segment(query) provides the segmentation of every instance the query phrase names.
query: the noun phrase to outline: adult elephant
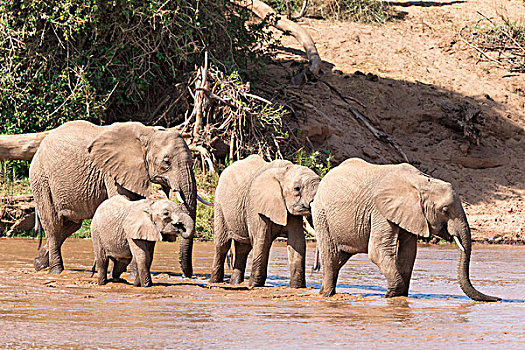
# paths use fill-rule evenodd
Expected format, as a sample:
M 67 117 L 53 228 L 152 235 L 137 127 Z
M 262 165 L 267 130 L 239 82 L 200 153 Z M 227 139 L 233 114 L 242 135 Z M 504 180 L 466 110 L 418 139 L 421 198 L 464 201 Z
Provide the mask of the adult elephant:
M 385 297 L 407 296 L 417 248 L 417 237 L 428 237 L 432 234 L 448 240 L 454 239 L 461 248 L 458 269 L 458 277 L 460 286 L 465 294 L 472 299 L 480 301 L 497 301 L 501 299 L 480 293 L 472 285 L 469 278 L 469 267 L 471 252 L 471 232 L 460 199 L 449 183 L 430 177 L 409 164 L 387 165 L 375 165 L 355 158 L 347 160 L 329 172 L 320 183 L 312 208 L 313 218 L 323 272 L 323 279 L 320 295 L 329 296 L 334 295 L 339 270 L 352 255 L 359 253 L 368 253 L 369 259 L 378 266 L 387 280 L 388 289 Z
M 283 160 L 276 160 L 268 163 L 259 156 L 253 155 L 228 167 L 221 175 L 215 193 L 214 239 L 215 245 L 215 255 L 212 268 L 210 283 L 222 282 L 224 277 L 224 261 L 233 239 L 235 246 L 234 269 L 229 283 L 236 284 L 243 282 L 248 255 L 253 246 L 253 260 L 249 286 L 264 286 L 267 275 L 267 268 L 270 249 L 273 240 L 279 236 L 287 236 L 289 266 L 290 270 L 290 287 L 295 288 L 305 287 L 305 256 L 306 246 L 302 223 L 303 217 L 310 215 L 310 204 L 313 199 L 320 180 L 319 176 L 309 169 Z
M 36 212 L 47 237 L 47 242 L 33 262 L 37 271 L 50 266 L 49 274 L 60 274 L 64 269 L 61 253 L 61 246 L 64 240 L 80 228 L 83 220 L 91 218 L 100 204 L 109 197 L 120 194 L 134 200 L 146 197 L 150 194 L 151 183 L 160 184 L 168 197 L 170 190 L 176 191 L 183 202 L 186 210 L 194 221 L 196 213 L 196 183 L 192 167 L 191 153 L 183 138 L 177 131 L 156 127 L 148 127 L 136 122 L 116 123 L 109 126 L 97 126 L 85 121 L 71 121 L 50 132 L 40 145 L 32 161 L 29 174 L 30 181 L 36 204 Z M 193 231 L 191 237 L 181 239 L 180 250 L 180 261 L 184 276 L 192 276 L 192 259 Z

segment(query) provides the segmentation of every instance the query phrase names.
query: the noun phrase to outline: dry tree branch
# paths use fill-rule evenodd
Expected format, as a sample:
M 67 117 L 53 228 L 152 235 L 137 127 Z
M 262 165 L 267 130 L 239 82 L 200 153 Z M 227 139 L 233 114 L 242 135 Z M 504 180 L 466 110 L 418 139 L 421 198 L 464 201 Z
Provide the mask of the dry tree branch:
M 271 7 L 259 0 L 230 0 L 231 2 L 248 9 L 255 13 L 259 18 L 264 19 L 270 16 L 276 16 L 277 21 L 274 25 L 276 28 L 284 32 L 289 32 L 305 49 L 310 64 L 309 71 L 315 75 L 319 75 L 321 60 L 313 39 L 307 31 L 299 25 L 289 19 L 280 17 Z
M 357 120 L 364 124 L 367 129 L 369 129 L 376 138 L 381 141 L 389 144 L 402 156 L 405 162 L 410 163 L 408 158 L 406 154 L 399 145 L 392 140 L 387 134 L 377 129 L 371 124 L 370 119 L 351 105 L 348 101 L 335 87 L 328 83 L 322 80 L 319 80 L 329 87 L 330 90 L 336 93 L 341 100 L 346 104 L 350 111 Z M 358 100 L 352 98 L 352 100 L 358 103 L 362 106 L 365 104 L 361 104 Z

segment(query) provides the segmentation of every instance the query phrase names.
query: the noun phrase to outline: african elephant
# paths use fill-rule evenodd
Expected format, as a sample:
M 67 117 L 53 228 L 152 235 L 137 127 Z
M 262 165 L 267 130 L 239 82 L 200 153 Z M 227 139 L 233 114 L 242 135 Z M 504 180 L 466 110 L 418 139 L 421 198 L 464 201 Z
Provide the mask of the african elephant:
M 268 163 L 259 156 L 253 155 L 236 162 L 224 170 L 219 179 L 215 194 L 214 234 L 215 252 L 210 283 L 222 282 L 224 277 L 224 260 L 233 240 L 235 249 L 234 268 L 230 281 L 234 285 L 244 281 L 244 274 L 248 255 L 253 246 L 253 261 L 249 286 L 264 286 L 267 275 L 267 268 L 270 249 L 273 240 L 279 236 L 287 236 L 289 266 L 290 270 L 290 286 L 294 288 L 305 287 L 305 254 L 306 246 L 302 223 L 303 217 L 310 215 L 310 203 L 314 198 L 320 179 L 313 171 L 303 166 L 295 165 L 289 161 L 277 160 Z
M 371 261 L 377 265 L 386 278 L 388 286 L 386 297 L 407 296 L 417 249 L 417 237 L 427 237 L 434 235 L 450 240 L 454 239 L 461 248 L 458 269 L 458 277 L 460 286 L 465 294 L 472 299 L 483 301 L 496 301 L 501 299 L 480 293 L 472 285 L 469 278 L 469 267 L 471 251 L 471 232 L 460 199 L 449 183 L 428 176 L 409 164 L 387 165 L 375 165 L 353 157 L 329 172 L 323 179 L 320 184 L 312 206 L 312 212 L 323 273 L 323 279 L 320 295 L 329 296 L 334 295 L 339 271 L 351 256 L 358 253 L 367 253 Z
M 179 205 L 167 199 L 161 200 L 144 199 L 132 202 L 122 195 L 116 195 L 103 202 L 95 212 L 91 225 L 91 230 L 95 256 L 95 260 L 98 271 L 98 285 L 107 284 L 107 272 L 109 260 L 113 261 L 112 279 L 118 280 L 133 257 L 137 265 L 137 274 L 134 282 L 135 286 L 149 287 L 152 283 L 150 271 L 156 241 L 175 241 L 177 233 L 187 239 L 191 237 L 194 227 L 194 221 Z
M 170 189 L 177 192 L 184 203 L 185 209 L 194 221 L 196 213 L 196 184 L 192 166 L 191 153 L 182 136 L 175 130 L 156 127 L 148 127 L 136 122 L 116 123 L 109 126 L 97 126 L 85 121 L 71 121 L 50 132 L 41 143 L 31 163 L 29 177 L 36 204 L 36 212 L 47 237 L 47 242 L 33 262 L 37 271 L 50 266 L 49 274 L 60 274 L 63 270 L 63 263 L 61 253 L 61 246 L 65 239 L 79 229 L 83 220 L 91 218 L 100 204 L 108 198 L 120 193 L 133 200 L 148 197 L 152 183 L 160 184 L 168 197 Z M 192 259 L 193 231 L 189 238 L 181 238 L 180 259 L 183 272 L 185 276 L 192 276 Z

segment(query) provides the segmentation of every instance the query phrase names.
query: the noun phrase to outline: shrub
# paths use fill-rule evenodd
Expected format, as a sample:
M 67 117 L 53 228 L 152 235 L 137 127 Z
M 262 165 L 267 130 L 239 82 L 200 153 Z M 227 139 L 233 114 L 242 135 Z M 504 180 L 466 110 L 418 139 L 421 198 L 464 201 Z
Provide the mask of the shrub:
M 187 75 L 202 59 L 204 51 L 209 51 L 211 57 L 220 62 L 225 71 L 230 68 L 245 69 L 248 63 L 258 59 L 265 50 L 264 42 L 269 36 L 264 30 L 266 23 L 250 24 L 248 12 L 231 4 L 228 0 L 177 0 L 171 1 L 149 0 L 114 0 L 110 1 L 82 0 L 49 1 L 7 0 L 0 3 L 0 134 L 25 133 L 53 128 L 69 120 L 84 119 L 100 124 L 120 120 L 150 121 L 161 101 L 175 97 L 180 93 L 177 83 L 186 82 Z M 175 106 L 164 120 L 167 125 L 181 114 L 183 100 L 179 107 Z

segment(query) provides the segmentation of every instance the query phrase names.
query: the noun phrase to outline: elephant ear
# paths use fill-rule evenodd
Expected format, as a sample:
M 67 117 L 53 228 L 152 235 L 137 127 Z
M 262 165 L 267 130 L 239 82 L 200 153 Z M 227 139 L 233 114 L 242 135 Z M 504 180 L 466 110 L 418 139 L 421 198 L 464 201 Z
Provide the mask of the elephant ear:
M 104 129 L 92 142 L 88 147 L 88 151 L 91 159 L 95 167 L 101 170 L 112 178 L 120 185 L 126 189 L 142 196 L 147 197 L 150 193 L 150 188 L 149 175 L 146 167 L 144 146 L 141 140 L 146 138 L 153 132 L 153 128 L 149 128 L 138 122 L 128 122 L 126 123 L 116 123 L 110 126 L 104 127 Z
M 263 215 L 269 219 L 274 223 L 286 227 L 288 214 L 280 183 L 278 179 L 286 169 L 284 168 L 272 168 L 263 171 L 253 179 L 250 189 L 250 199 L 253 207 L 259 214 Z
M 430 233 L 427 221 L 423 211 L 421 195 L 415 184 L 410 180 L 417 174 L 396 174 L 388 173 L 376 186 L 373 190 L 375 194 L 374 199 L 374 203 L 380 214 L 390 221 L 398 225 L 407 231 L 422 237 L 429 237 Z
M 133 207 L 123 221 L 124 231 L 128 238 L 150 241 L 162 241 L 162 236 L 154 224 L 152 219 L 149 202 L 144 202 L 140 204 L 136 202 L 132 205 Z

